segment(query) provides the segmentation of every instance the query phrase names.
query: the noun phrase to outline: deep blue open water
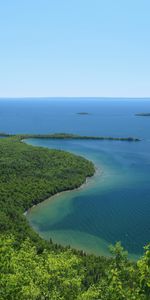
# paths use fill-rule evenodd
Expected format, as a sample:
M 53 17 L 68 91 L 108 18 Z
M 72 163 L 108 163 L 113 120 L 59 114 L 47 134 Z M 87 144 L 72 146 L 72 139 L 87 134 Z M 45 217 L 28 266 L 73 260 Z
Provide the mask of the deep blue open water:
M 68 192 L 55 196 L 34 208 L 28 213 L 27 217 L 30 223 L 44 238 L 49 239 L 51 236 L 54 241 L 64 245 L 69 244 L 73 247 L 97 254 L 108 254 L 108 245 L 116 241 L 120 240 L 132 256 L 142 254 L 142 247 L 150 241 L 150 117 L 137 117 L 134 113 L 143 112 L 150 112 L 150 100 L 138 99 L 98 99 L 86 98 L 84 99 L 23 99 L 25 100 L 6 99 L 0 100 L 0 132 L 15 133 L 52 133 L 59 132 L 74 133 L 86 135 L 100 135 L 121 137 L 132 136 L 141 138 L 142 142 L 135 142 L 79 140 L 70 141 L 54 140 L 31 139 L 26 142 L 33 144 L 51 148 L 64 149 L 84 156 L 93 161 L 97 170 L 95 176 L 91 179 L 89 179 L 87 184 L 77 191 Z M 80 115 L 76 113 L 85 111 L 90 115 Z

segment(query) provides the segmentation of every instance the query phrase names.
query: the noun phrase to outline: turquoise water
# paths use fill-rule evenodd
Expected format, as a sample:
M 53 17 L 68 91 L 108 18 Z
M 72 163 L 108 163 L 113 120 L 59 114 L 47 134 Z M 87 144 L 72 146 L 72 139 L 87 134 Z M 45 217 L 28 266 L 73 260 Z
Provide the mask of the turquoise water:
M 47 140 L 34 139 L 26 141 L 33 144 L 51 148 L 62 149 L 85 156 L 93 161 L 96 167 L 96 173 L 94 177 L 88 180 L 87 184 L 77 191 L 67 192 L 55 196 L 36 207 L 32 208 L 27 217 L 30 223 L 44 238 L 49 239 L 51 236 L 54 241 L 65 245 L 69 244 L 74 247 L 98 254 L 108 254 L 108 245 L 116 241 L 121 240 L 123 244 L 130 253 L 134 255 L 141 255 L 143 245 L 150 241 L 150 122 L 150 118 L 136 117 L 134 113 L 143 112 L 150 112 L 150 100 L 140 99 L 96 99 L 92 98 L 78 99 L 38 99 L 0 99 L 0 132 L 17 133 L 42 133 L 67 132 L 85 135 L 128 136 L 133 136 L 142 138 L 141 142 L 135 143 L 112 141 L 86 141 L 76 140 L 72 141 L 58 140 L 53 141 Z M 85 111 L 90 113 L 90 115 L 78 115 L 77 112 Z
M 110 141 L 86 141 L 76 140 L 72 141 L 58 140 L 52 141 L 48 139 L 44 140 L 40 139 L 30 139 L 26 141 L 34 145 L 38 145 L 50 148 L 64 149 L 84 156 L 93 161 L 96 167 L 96 173 L 94 177 L 88 180 L 87 184 L 80 189 L 55 196 L 41 204 L 33 208 L 27 216 L 30 223 L 40 234 L 40 235 L 46 239 L 52 238 L 56 242 L 65 245 L 69 244 L 73 247 L 84 250 L 91 253 L 108 255 L 108 245 L 117 241 L 121 241 L 130 254 L 139 256 L 142 252 L 142 247 L 150 241 L 150 152 L 145 151 L 146 146 L 150 151 L 150 143 L 145 141 L 137 143 Z

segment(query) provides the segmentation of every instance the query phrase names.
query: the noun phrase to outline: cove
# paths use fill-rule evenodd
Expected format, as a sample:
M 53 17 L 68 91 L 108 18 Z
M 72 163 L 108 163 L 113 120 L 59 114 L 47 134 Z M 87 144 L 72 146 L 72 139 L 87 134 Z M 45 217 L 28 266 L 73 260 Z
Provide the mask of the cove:
M 96 167 L 96 173 L 92 178 L 88 179 L 87 183 L 77 190 L 61 193 L 50 198 L 29 210 L 27 217 L 31 226 L 45 239 L 49 240 L 51 237 L 54 242 L 64 245 L 69 245 L 74 248 L 81 249 L 89 253 L 93 253 L 97 255 L 109 255 L 108 245 L 120 241 L 134 259 L 142 254 L 142 250 L 144 245 L 149 242 L 150 230 L 150 146 L 149 140 L 144 140 L 140 143 L 115 141 L 74 140 L 44 139 L 34 139 L 26 139 L 26 143 L 39 146 L 58 149 L 72 152 L 93 161 Z

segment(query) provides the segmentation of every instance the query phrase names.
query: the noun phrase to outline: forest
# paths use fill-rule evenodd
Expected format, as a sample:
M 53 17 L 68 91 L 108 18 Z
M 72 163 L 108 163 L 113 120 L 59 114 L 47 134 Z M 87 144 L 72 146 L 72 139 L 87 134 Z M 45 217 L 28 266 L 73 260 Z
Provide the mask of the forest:
M 34 147 L 26 144 L 21 141 L 19 136 L 11 136 L 6 138 L 0 139 L 0 230 L 1 237 L 0 256 L 0 266 L 1 270 L 0 279 L 1 284 L 0 293 L 0 299 L 37 300 L 44 299 L 57 300 L 91 300 L 95 299 L 110 300 L 146 300 L 150 299 L 150 245 L 145 246 L 143 256 L 136 262 L 132 262 L 127 258 L 127 254 L 119 241 L 115 245 L 110 247 L 111 257 L 109 258 L 99 256 L 89 255 L 82 251 L 78 251 L 69 247 L 63 247 L 50 241 L 45 241 L 30 227 L 26 218 L 24 212 L 34 205 L 59 192 L 76 188 L 85 182 L 86 178 L 93 175 L 95 171 L 93 163 L 83 158 L 64 151 L 46 149 L 39 147 Z
M 50 134 L 52 133 L 46 134 L 20 134 L 16 135 L 5 133 L 0 133 L 0 137 L 16 137 L 19 139 L 35 138 L 52 139 L 67 139 L 84 140 L 98 140 L 105 141 L 103 140 L 118 141 L 133 142 L 137 142 L 141 141 L 139 138 L 135 137 L 122 137 L 104 136 L 86 136 L 74 134 L 68 133 L 58 133 Z

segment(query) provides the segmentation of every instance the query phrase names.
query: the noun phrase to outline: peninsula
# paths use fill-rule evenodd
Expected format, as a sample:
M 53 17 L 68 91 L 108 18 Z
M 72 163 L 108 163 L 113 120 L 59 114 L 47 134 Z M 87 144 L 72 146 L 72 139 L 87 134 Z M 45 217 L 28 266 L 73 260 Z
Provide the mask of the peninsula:
M 0 163 L 1 175 L 0 173 L 1 184 L 0 199 L 2 211 L 4 207 L 4 213 L 1 222 L 4 223 L 2 228 L 11 233 L 12 229 L 20 235 L 20 228 L 21 224 L 24 224 L 24 235 L 25 231 L 32 235 L 25 221 L 22 217 L 22 213 L 33 205 L 34 205 L 59 192 L 76 188 L 85 182 L 86 178 L 93 175 L 95 171 L 93 163 L 79 156 L 63 151 L 46 149 L 39 147 L 33 147 L 22 142 L 22 140 L 29 138 L 72 139 L 95 140 L 134 141 L 141 141 L 137 138 L 129 137 L 125 138 L 92 136 L 83 136 L 63 133 L 49 134 L 22 134 L 14 135 L 6 133 L 2 133 L 2 137 L 6 137 L 1 139 L 0 140 L 0 145 L 1 159 Z M 11 195 L 10 200 L 9 199 L 8 195 Z M 17 214 L 17 218 L 13 217 Z M 18 203 L 19 205 L 19 213 L 18 210 Z
M 85 181 L 88 176 L 92 176 L 95 171 L 93 163 L 81 157 L 64 151 L 48 149 L 40 147 L 31 146 L 21 142 L 22 137 L 26 137 L 29 135 L 11 135 L 8 137 L 4 134 L 4 138 L 0 139 L 0 207 L 1 205 L 0 218 L 1 250 L 1 276 L 2 287 L 0 292 L 3 300 L 12 299 L 63 299 L 67 300 L 88 299 L 117 299 L 115 289 L 118 291 L 118 281 L 121 287 L 118 294 L 125 299 L 129 299 L 133 295 L 132 299 L 146 300 L 149 299 L 149 290 L 147 270 L 149 266 L 150 246 L 146 246 L 144 256 L 136 263 L 129 262 L 126 257 L 122 245 L 118 243 L 110 249 L 115 259 L 101 256 L 88 255 L 83 251 L 72 249 L 68 246 L 64 247 L 58 244 L 54 244 L 50 237 L 49 241 L 44 240 L 30 227 L 25 215 L 23 214 L 28 208 L 41 202 L 50 196 L 58 192 L 72 189 L 78 187 Z M 112 289 L 116 295 L 112 298 Z M 127 273 L 127 278 L 124 282 L 124 277 Z M 131 290 L 131 284 L 135 289 Z M 146 274 L 142 271 L 146 269 Z M 116 277 L 114 282 L 114 273 Z
M 85 136 L 75 134 L 65 133 L 58 133 L 50 134 L 52 133 L 42 134 L 11 134 L 3 133 L 3 137 L 11 137 L 16 138 L 22 140 L 28 138 L 39 138 L 48 139 L 66 139 L 91 140 L 105 140 L 116 141 L 120 141 L 137 142 L 142 140 L 136 137 L 121 137 L 103 136 Z M 1 133 L 0 135 L 1 137 Z
M 68 152 L 57 150 L 47 149 L 40 147 L 34 147 L 21 142 L 19 137 L 15 136 L 15 138 L 11 137 L 0 139 L 0 181 L 1 183 L 0 196 L 1 214 L 3 211 L 3 216 L 1 216 L 1 224 L 5 231 L 11 232 L 15 230 L 20 235 L 20 230 L 24 225 L 24 234 L 29 233 L 30 231 L 25 220 L 22 216 L 23 212 L 30 208 L 32 206 L 41 202 L 42 201 L 55 194 L 62 191 L 71 190 L 80 186 L 86 181 L 86 178 L 91 176 L 94 174 L 95 170 L 93 163 L 82 157 Z M 18 217 L 15 217 L 16 213 Z

